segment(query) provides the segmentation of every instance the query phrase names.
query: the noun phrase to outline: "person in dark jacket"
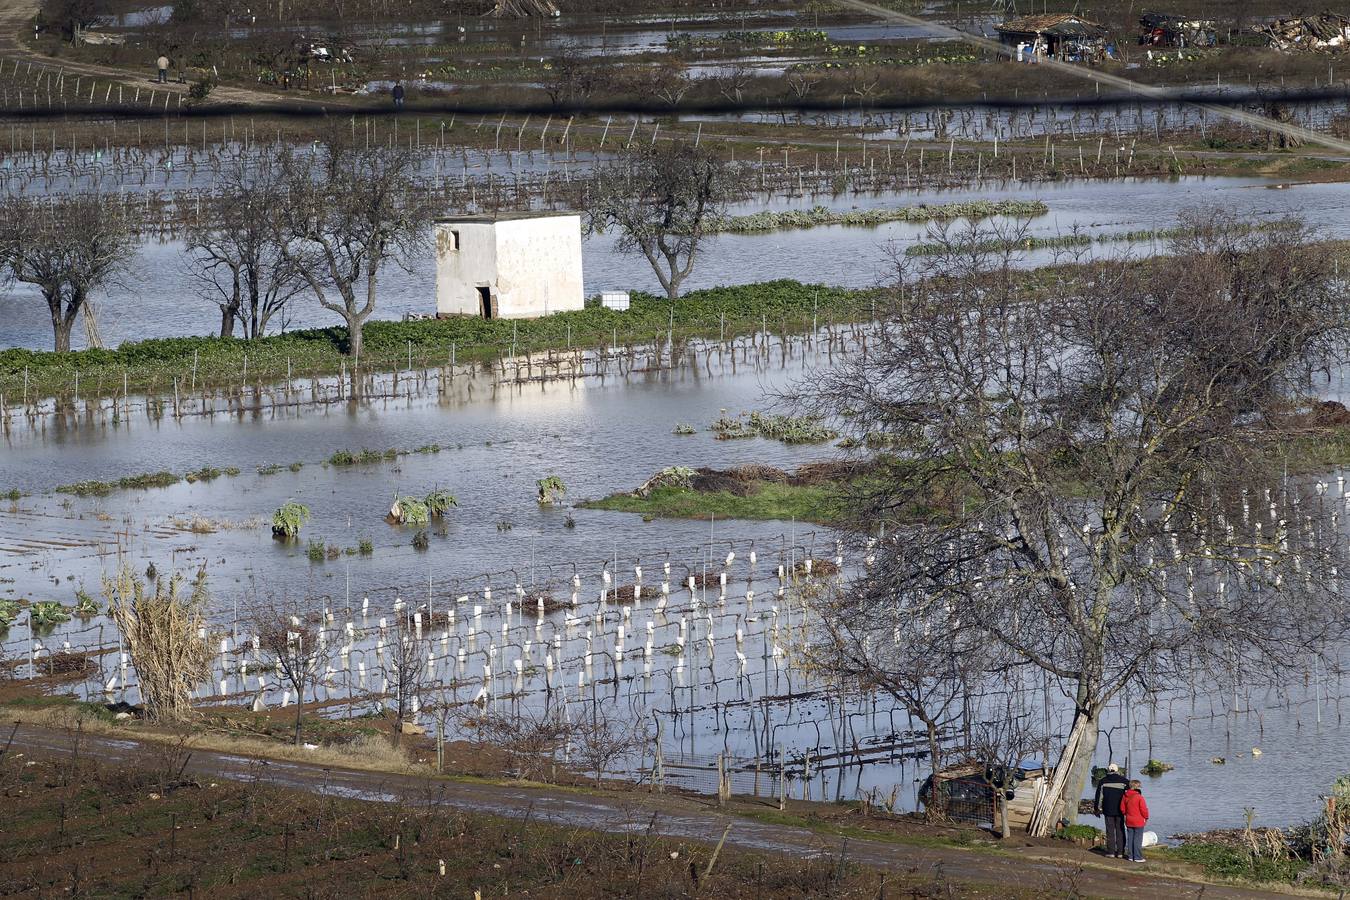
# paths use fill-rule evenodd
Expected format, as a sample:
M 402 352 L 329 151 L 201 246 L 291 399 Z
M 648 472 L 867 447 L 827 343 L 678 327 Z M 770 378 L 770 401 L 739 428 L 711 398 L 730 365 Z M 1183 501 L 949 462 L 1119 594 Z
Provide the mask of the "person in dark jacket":
M 393 101 L 396 109 L 403 109 L 406 91 L 400 80 L 394 84 L 392 91 Z
M 1112 763 L 1107 766 L 1107 771 L 1097 786 L 1094 802 L 1094 814 L 1105 818 L 1106 854 L 1113 858 L 1119 858 L 1125 854 L 1125 829 L 1121 801 L 1129 785 L 1128 780 L 1121 774 L 1118 766 Z
M 1145 862 L 1142 854 L 1144 829 L 1148 821 L 1149 811 L 1141 791 L 1142 786 L 1139 780 L 1130 780 L 1128 789 L 1122 798 L 1121 805 L 1126 827 L 1126 858 L 1136 862 Z

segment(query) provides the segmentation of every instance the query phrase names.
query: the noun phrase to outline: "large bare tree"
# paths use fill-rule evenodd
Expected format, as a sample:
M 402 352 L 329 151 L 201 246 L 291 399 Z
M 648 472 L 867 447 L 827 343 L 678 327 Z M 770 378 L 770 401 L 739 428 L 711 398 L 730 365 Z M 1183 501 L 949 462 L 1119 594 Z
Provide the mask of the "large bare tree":
M 222 167 L 218 189 L 207 201 L 202 217 L 188 226 L 186 240 L 192 275 L 202 285 L 204 296 L 219 308 L 221 315 L 220 337 L 233 337 L 237 323 L 246 339 L 260 338 L 273 318 L 282 313 L 289 300 L 308 287 L 278 237 L 282 228 L 281 210 L 286 199 L 281 177 L 279 153 L 264 149 L 256 153 L 227 160 Z
M 416 160 L 406 148 L 391 146 L 361 147 L 347 141 L 338 128 L 311 151 L 287 153 L 281 161 L 287 198 L 281 209 L 280 247 L 321 306 L 340 315 L 348 329 L 348 354 L 359 359 L 362 349 L 363 327 L 376 308 L 380 275 L 390 263 L 407 268 L 427 242 L 431 213 L 413 184 Z
M 1327 646 L 1346 620 L 1334 563 L 1341 540 L 1269 462 L 1278 455 L 1289 411 L 1311 392 L 1310 372 L 1343 355 L 1349 336 L 1345 285 L 1336 273 L 1331 252 L 1296 222 L 1269 223 L 1258 230 L 1222 214 L 1188 214 L 1168 257 L 1100 260 L 1062 270 L 1051 280 L 1028 277 L 1016 267 L 1015 240 L 980 227 L 934 234 L 938 247 L 894 294 L 865 353 L 803 385 L 800 402 L 811 413 L 847 412 L 846 428 L 892 448 L 850 496 L 859 531 L 885 529 L 871 574 L 858 582 L 857 615 L 874 614 L 971 630 L 1059 688 L 1071 712 L 1069 729 L 1044 801 L 1034 811 L 1030 830 L 1044 835 L 1061 814 L 1072 821 L 1088 775 L 1104 709 L 1122 690 L 1155 691 L 1183 684 L 1197 672 L 1224 672 L 1234 679 L 1274 672 Z
M 672 141 L 628 150 L 608 177 L 598 179 L 589 201 L 588 220 L 592 232 L 616 227 L 619 233 L 616 248 L 619 252 L 639 252 L 647 259 L 670 300 L 678 299 L 680 286 L 692 271 L 700 248 L 713 222 L 722 215 L 733 187 L 727 167 L 713 152 L 686 142 Z
M 56 352 L 68 352 L 71 347 L 71 330 L 77 318 L 86 308 L 92 295 L 125 271 L 137 248 L 137 239 L 120 205 L 98 194 L 70 194 L 41 198 L 12 197 L 0 204 L 0 261 L 13 279 L 35 286 L 49 309 Z

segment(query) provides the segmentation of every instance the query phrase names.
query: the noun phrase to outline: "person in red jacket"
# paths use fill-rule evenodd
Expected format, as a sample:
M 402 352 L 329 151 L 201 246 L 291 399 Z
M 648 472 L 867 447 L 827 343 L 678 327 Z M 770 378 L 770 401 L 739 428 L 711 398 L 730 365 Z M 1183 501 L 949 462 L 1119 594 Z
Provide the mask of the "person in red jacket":
M 1130 781 L 1128 790 L 1124 794 L 1120 802 L 1121 810 L 1123 814 L 1126 834 L 1126 858 L 1136 862 L 1144 862 L 1142 851 L 1143 832 L 1149 817 L 1149 811 L 1141 791 L 1142 786 L 1140 781 L 1136 779 Z

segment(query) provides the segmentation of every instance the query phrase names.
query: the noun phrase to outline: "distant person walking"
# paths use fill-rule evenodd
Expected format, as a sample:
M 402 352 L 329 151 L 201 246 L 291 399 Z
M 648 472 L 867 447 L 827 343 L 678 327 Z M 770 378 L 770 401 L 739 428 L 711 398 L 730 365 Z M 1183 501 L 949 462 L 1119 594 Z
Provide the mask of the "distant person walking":
M 158 83 L 166 83 L 168 79 L 168 72 L 171 62 L 167 56 L 161 54 L 156 61 L 158 72 Z
M 1116 764 L 1112 763 L 1107 766 L 1107 771 L 1097 786 L 1094 802 L 1094 814 L 1105 817 L 1106 853 L 1111 858 L 1121 858 L 1125 853 L 1125 828 L 1121 802 L 1125 793 L 1129 787 L 1129 781 L 1125 778 Z
M 395 108 L 402 110 L 406 94 L 405 88 L 400 81 L 396 81 L 392 91 L 392 95 Z
M 1140 780 L 1130 780 L 1128 790 L 1124 793 L 1121 803 L 1126 829 L 1126 858 L 1136 862 L 1144 862 L 1142 847 L 1144 830 L 1149 818 L 1149 811 L 1141 791 L 1142 786 Z

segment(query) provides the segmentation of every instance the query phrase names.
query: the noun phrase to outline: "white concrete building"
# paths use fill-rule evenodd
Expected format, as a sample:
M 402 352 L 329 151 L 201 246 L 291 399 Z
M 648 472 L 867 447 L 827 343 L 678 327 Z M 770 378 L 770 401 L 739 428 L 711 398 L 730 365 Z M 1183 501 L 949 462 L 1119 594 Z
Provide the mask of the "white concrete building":
M 533 318 L 566 310 L 576 310 L 584 308 L 580 216 L 572 214 L 503 214 L 499 216 L 469 217 L 437 221 L 435 225 L 437 260 L 437 317 L 465 315 L 489 318 Z

